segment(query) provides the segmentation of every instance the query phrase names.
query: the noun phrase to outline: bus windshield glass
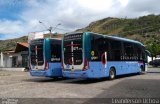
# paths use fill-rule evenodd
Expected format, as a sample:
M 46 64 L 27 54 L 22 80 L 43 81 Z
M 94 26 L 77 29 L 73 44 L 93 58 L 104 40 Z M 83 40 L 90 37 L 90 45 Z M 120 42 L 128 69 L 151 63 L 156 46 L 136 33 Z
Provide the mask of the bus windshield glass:
M 77 34 L 73 34 L 65 36 L 64 37 L 64 62 L 67 66 L 67 64 L 72 65 L 81 65 L 83 61 L 82 50 L 83 46 L 82 48 L 83 33 L 79 33 Z

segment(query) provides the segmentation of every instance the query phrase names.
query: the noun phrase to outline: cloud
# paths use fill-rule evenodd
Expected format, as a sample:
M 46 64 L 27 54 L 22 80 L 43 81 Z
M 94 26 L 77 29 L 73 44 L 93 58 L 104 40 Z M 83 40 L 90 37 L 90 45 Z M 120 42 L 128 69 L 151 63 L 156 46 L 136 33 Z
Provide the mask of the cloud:
M 158 0 L 141 0 L 137 1 L 133 0 L 129 0 L 128 3 L 124 9 L 122 9 L 120 13 L 116 15 L 119 16 L 123 16 L 121 15 L 126 16 L 130 18 L 133 18 L 146 15 L 151 14 L 160 14 L 160 7 L 159 9 L 160 1 Z
M 89 24 L 89 23 L 98 19 L 100 19 L 104 18 L 108 16 L 116 16 L 114 15 L 118 12 L 116 8 L 118 8 L 123 7 L 123 6 L 125 2 L 119 2 L 122 0 L 101 0 L 101 2 L 99 2 L 99 0 L 58 0 L 47 0 L 47 1 L 42 3 L 37 0 L 33 1 L 32 0 L 28 2 L 28 9 L 24 12 L 22 14 L 21 18 L 28 23 L 29 22 L 33 20 L 42 21 L 45 25 L 47 27 L 52 26 L 54 27 L 59 23 L 63 24 L 59 27 L 63 28 L 64 30 L 73 31 L 78 28 L 81 28 Z M 37 22 L 36 26 L 37 25 L 39 25 L 43 31 L 46 28 Z M 62 32 L 66 32 L 68 31 L 57 30 L 56 31 Z M 122 1 L 126 1 L 128 0 L 124 0 Z
M 21 0 L 17 0 L 18 4 L 15 8 L 17 9 L 13 11 L 15 17 L 16 16 L 18 17 L 15 19 L 7 18 L 1 18 L 1 15 L 0 18 L 0 34 L 6 35 L 6 38 L 15 37 L 28 34 L 28 32 L 38 31 L 42 31 L 45 30 L 51 26 L 54 27 L 58 24 L 60 23 L 62 24 L 57 27 L 62 29 L 54 29 L 54 31 L 63 33 L 73 31 L 79 28 L 82 28 L 86 26 L 91 22 L 104 18 L 109 17 L 127 17 L 131 18 L 149 14 L 153 13 L 155 14 L 159 14 L 160 10 L 159 6 L 160 2 L 159 0 L 141 0 L 137 1 L 133 0 L 22 0 L 21 4 L 19 1 Z M 0 9 L 0 14 L 2 13 L 2 9 Z M 1 5 L 1 6 L 5 7 L 6 3 L 5 5 Z M 39 21 L 44 22 L 40 24 Z M 2 40 L 1 35 L 0 35 L 0 40 L 1 38 Z M 5 16 L 10 16 L 9 14 Z M 19 9 L 22 8 L 22 10 Z
M 128 8 L 129 11 L 136 12 L 140 12 L 138 13 L 146 11 L 147 12 L 154 13 L 158 12 L 159 14 L 160 10 L 159 5 L 160 5 L 160 1 L 158 0 L 141 0 L 137 2 L 133 0 L 130 0 L 129 3 L 126 8 Z
M 16 21 L 4 20 L 0 20 L 0 31 L 1 37 L 5 38 L 3 37 L 8 38 L 6 37 L 12 38 L 17 36 L 21 36 L 23 32 L 24 28 L 23 30 L 23 23 L 20 21 Z

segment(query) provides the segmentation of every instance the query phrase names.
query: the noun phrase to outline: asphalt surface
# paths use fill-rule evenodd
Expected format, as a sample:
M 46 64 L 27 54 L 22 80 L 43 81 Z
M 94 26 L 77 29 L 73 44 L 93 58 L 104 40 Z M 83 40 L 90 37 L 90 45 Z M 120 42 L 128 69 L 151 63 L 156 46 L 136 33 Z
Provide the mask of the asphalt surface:
M 11 101 L 26 104 L 32 103 L 37 104 L 43 103 L 49 104 L 54 102 L 55 103 L 59 104 L 76 103 L 80 104 L 95 103 L 115 103 L 112 98 L 160 98 L 160 68 L 149 68 L 148 73 L 141 75 L 134 74 L 130 75 L 126 75 L 117 77 L 115 80 L 108 80 L 107 78 L 99 79 L 64 79 L 62 78 L 56 79 L 40 77 L 31 77 L 29 73 L 27 72 L 20 72 L 4 71 L 0 71 L 0 99 L 1 97 L 0 103 L 2 102 L 3 103 L 9 100 L 5 98 L 11 98 L 13 99 L 8 99 Z

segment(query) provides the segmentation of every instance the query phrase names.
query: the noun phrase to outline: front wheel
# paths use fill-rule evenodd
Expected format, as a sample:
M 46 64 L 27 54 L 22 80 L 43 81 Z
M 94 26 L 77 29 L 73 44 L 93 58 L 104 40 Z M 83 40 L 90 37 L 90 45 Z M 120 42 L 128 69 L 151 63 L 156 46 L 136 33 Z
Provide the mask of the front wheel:
M 146 67 L 142 66 L 141 65 L 139 74 L 145 74 L 145 68 Z
M 113 68 L 111 68 L 109 74 L 109 79 L 111 80 L 115 79 L 116 75 L 115 69 Z

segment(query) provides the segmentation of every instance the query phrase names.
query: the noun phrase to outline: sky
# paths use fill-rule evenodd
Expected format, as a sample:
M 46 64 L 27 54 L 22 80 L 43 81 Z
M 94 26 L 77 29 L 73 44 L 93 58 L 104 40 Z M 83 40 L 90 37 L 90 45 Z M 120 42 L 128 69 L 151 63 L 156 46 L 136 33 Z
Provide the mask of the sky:
M 87 26 L 92 22 L 98 20 L 109 17 L 128 18 L 135 18 L 137 17 L 146 15 L 151 14 L 159 15 L 160 13 L 160 0 L 0 0 L 0 40 L 15 38 L 28 35 L 28 33 L 33 32 L 38 32 L 45 31 L 50 28 L 48 27 L 53 27 L 52 31 L 55 32 L 62 33 L 71 32 L 77 29 L 86 27 Z

